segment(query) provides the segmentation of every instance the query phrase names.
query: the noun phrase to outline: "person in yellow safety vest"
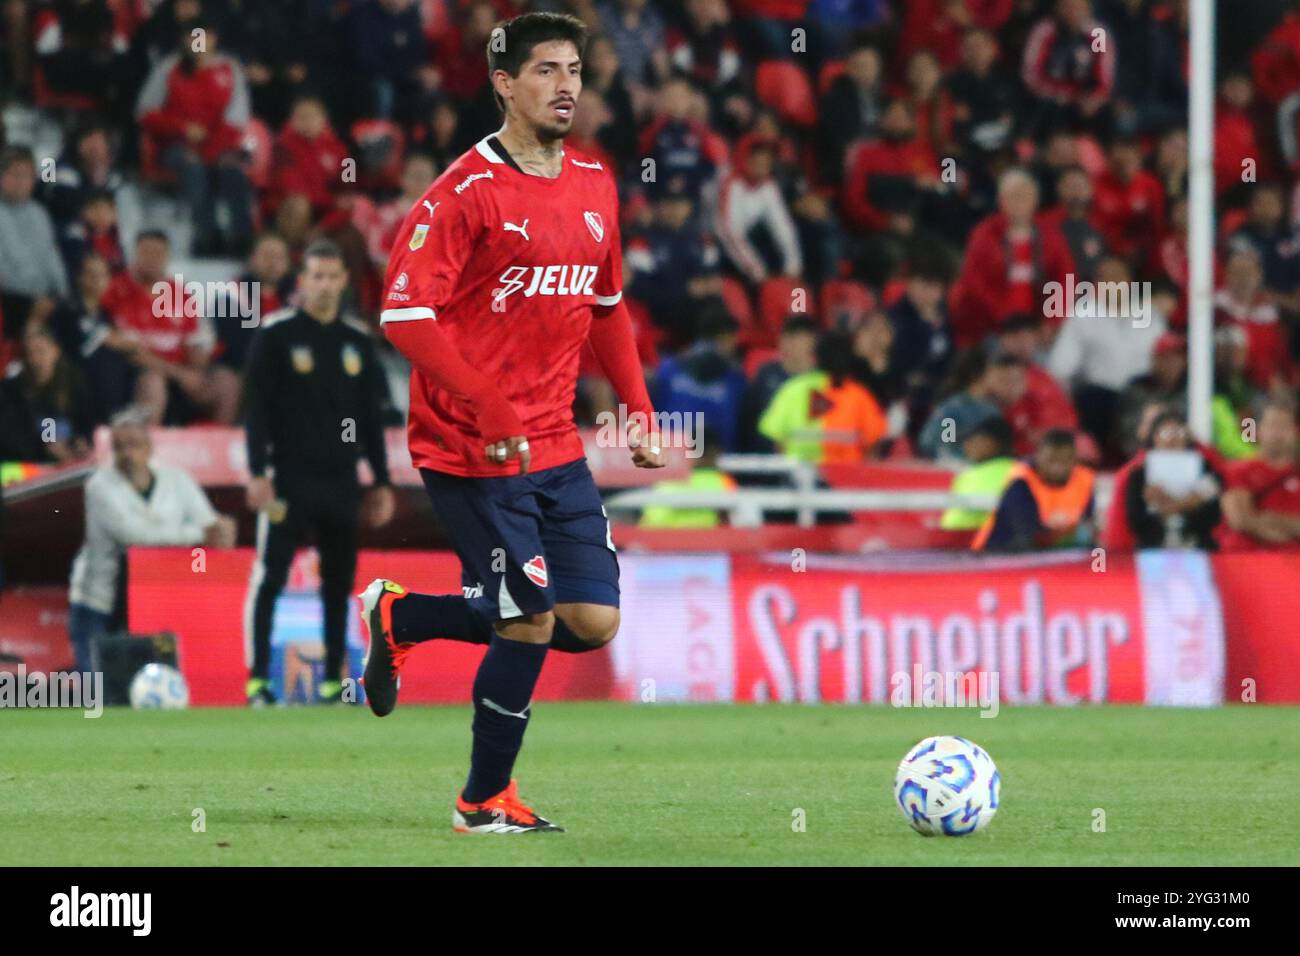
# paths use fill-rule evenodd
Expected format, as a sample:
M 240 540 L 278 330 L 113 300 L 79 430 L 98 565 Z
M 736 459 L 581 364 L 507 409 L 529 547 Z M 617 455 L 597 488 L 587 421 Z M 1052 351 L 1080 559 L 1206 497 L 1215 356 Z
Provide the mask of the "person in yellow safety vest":
M 955 495 L 976 495 L 999 496 L 1006 486 L 1017 461 L 1012 453 L 1014 435 L 1010 424 L 1000 415 L 987 418 L 973 426 L 961 440 L 962 451 L 966 461 L 973 463 L 953 477 L 950 492 Z M 982 526 L 990 514 L 989 510 L 963 507 L 951 507 L 943 513 L 940 523 L 941 530 L 976 531 Z
M 822 334 L 817 346 L 818 369 L 787 380 L 775 394 L 759 421 L 759 432 L 774 442 L 783 454 L 815 464 L 857 463 L 868 459 L 872 449 L 888 433 L 888 422 L 880 404 L 870 390 L 849 376 L 853 342 L 845 333 L 830 331 Z
M 691 473 L 686 480 L 668 480 L 657 482 L 652 486 L 654 491 L 735 491 L 737 484 L 734 478 L 715 467 L 721 446 L 715 432 L 705 428 L 701 437 L 701 454 L 694 461 Z M 638 525 L 643 528 L 707 529 L 719 526 L 722 522 L 719 512 L 711 508 L 693 508 L 664 505 L 651 505 L 644 509 Z
M 1051 429 L 1043 435 L 1032 460 L 1015 465 L 995 511 L 986 520 L 973 541 L 972 548 L 977 551 L 1023 551 L 1085 546 L 1091 543 L 1093 531 L 1095 472 L 1078 463 L 1074 433 L 1065 429 Z

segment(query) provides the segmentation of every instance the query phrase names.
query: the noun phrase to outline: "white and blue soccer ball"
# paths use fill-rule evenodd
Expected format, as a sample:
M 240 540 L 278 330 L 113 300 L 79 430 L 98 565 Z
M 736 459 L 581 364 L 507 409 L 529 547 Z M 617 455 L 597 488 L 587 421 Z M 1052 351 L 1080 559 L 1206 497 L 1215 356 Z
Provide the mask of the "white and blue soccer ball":
M 150 663 L 141 668 L 133 678 L 129 690 L 130 704 L 135 709 L 185 709 L 190 701 L 188 687 L 183 675 L 175 668 L 161 663 Z
M 985 828 L 997 812 L 1000 799 L 1000 774 L 991 756 L 976 744 L 959 736 L 936 736 L 924 739 L 910 750 L 898 767 L 894 786 L 895 802 L 914 830 L 924 835 L 966 836 Z

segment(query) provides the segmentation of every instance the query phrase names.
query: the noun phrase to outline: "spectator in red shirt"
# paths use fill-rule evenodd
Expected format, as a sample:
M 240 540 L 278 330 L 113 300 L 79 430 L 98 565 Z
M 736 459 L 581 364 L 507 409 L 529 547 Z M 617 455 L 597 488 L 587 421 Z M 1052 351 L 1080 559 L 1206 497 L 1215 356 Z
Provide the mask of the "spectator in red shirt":
M 266 211 L 275 211 L 285 200 L 308 203 L 313 217 L 322 217 L 334 209 L 337 193 L 342 184 L 343 161 L 348 155 L 348 149 L 331 128 L 324 103 L 316 96 L 306 96 L 296 100 L 285 127 L 276 139 L 273 156 L 273 173 L 266 200 Z
M 178 186 L 194 220 L 194 255 L 205 255 L 229 252 L 243 255 L 253 237 L 251 184 L 242 167 L 241 136 L 249 117 L 249 96 L 242 68 L 236 60 L 216 51 L 217 33 L 210 25 L 196 38 L 188 28 L 180 36 L 180 52 L 161 60 L 149 75 L 136 103 L 136 115 L 144 135 L 159 152 L 160 163 L 175 174 Z M 217 206 L 226 206 L 229 224 L 223 232 L 218 226 Z
M 1264 390 L 1289 386 L 1294 379 L 1286 329 L 1280 319 L 1278 310 L 1264 286 L 1264 274 L 1259 254 L 1250 247 L 1239 247 L 1231 253 L 1225 268 L 1224 284 L 1216 293 L 1214 299 L 1216 325 L 1235 325 L 1244 329 L 1247 339 L 1246 376 L 1253 385 Z
M 914 110 L 919 142 L 936 155 L 952 155 L 954 148 L 952 135 L 955 112 L 953 101 L 943 84 L 944 74 L 938 60 L 931 51 L 921 50 L 912 55 L 907 64 L 907 97 Z
M 1025 386 L 1021 396 L 1003 409 L 1003 415 L 1013 427 L 1016 455 L 1030 455 L 1043 434 L 1050 429 L 1059 428 L 1075 431 L 1078 426 L 1078 416 L 1069 396 L 1052 375 L 1038 363 L 1044 343 L 1044 324 L 1037 314 L 1024 313 L 1010 316 L 998 331 L 997 353 L 1015 356 L 1024 362 Z
M 162 231 L 147 230 L 138 234 L 131 266 L 112 280 L 100 304 L 117 327 L 136 336 L 143 345 L 132 353 L 132 359 L 139 367 L 136 383 L 136 401 L 150 409 L 152 422 L 182 424 L 200 417 L 216 406 L 234 407 L 230 397 L 221 392 L 230 385 L 210 375 L 214 340 L 211 327 L 204 317 L 205 303 L 198 297 L 187 295 L 180 276 L 169 276 L 170 242 Z
M 1118 137 L 1110 144 L 1107 169 L 1096 179 L 1093 209 L 1093 222 L 1104 237 L 1112 253 L 1125 257 L 1134 268 L 1145 264 L 1164 232 L 1164 193 L 1159 180 L 1143 168 L 1143 155 L 1140 142 L 1133 137 Z
M 1220 86 L 1220 94 L 1215 112 L 1214 149 L 1214 163 L 1216 192 L 1220 199 L 1245 192 L 1243 177 L 1248 168 L 1254 170 L 1253 182 L 1271 177 L 1272 171 L 1257 136 L 1255 115 L 1253 106 L 1254 90 L 1249 74 L 1234 71 L 1226 76 Z
M 1114 40 L 1093 16 L 1091 0 L 1057 0 L 1054 15 L 1039 21 L 1030 32 L 1024 50 L 1022 77 L 1027 88 L 1040 102 L 1032 127 L 1042 132 L 1057 126 L 1099 125 L 1114 85 L 1117 52 L 1114 47 Z
M 902 12 L 903 22 L 898 51 L 901 58 L 908 59 L 918 50 L 925 49 L 934 52 L 944 70 L 951 69 L 957 62 L 963 37 L 974 28 L 994 30 L 1003 25 L 1013 13 L 1014 0 L 908 0 Z
M 1038 188 L 1032 177 L 1017 168 L 1005 173 L 999 183 L 999 211 L 983 220 L 971 234 L 957 281 L 950 292 L 949 307 L 958 347 L 968 347 L 979 343 L 985 335 L 996 330 L 1010 315 L 1023 313 L 1042 314 L 1044 288 L 1047 282 L 1062 282 L 1075 268 L 1069 248 L 1058 227 L 1038 215 Z
M 433 159 L 421 153 L 411 153 L 404 161 L 401 183 L 401 193 L 389 202 L 372 207 L 367 216 L 360 220 L 354 213 L 353 221 L 365 238 L 371 260 L 378 269 L 385 270 L 402 221 L 411 208 L 417 204 L 436 178 L 438 170 Z
M 1225 551 L 1276 548 L 1295 548 L 1300 541 L 1300 457 L 1297 453 L 1297 426 L 1295 409 L 1290 403 L 1272 402 L 1265 407 L 1258 422 L 1259 457 L 1228 464 L 1222 504 L 1226 527 L 1221 530 L 1220 541 Z
M 910 103 L 903 99 L 894 99 L 887 107 L 880 123 L 880 139 L 863 142 L 852 154 L 844 187 L 842 205 L 849 226 L 860 234 L 866 234 L 859 257 L 859 270 L 869 282 L 883 283 L 894 273 L 908 245 L 917 237 L 919 215 L 926 194 L 939 185 L 937 159 L 917 134 L 914 111 Z

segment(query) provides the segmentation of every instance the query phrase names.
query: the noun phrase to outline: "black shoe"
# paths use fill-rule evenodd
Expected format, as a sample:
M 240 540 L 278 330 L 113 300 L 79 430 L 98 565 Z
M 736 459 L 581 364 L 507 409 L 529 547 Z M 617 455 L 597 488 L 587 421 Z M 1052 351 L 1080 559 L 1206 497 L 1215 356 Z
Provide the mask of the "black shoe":
M 386 579 L 374 579 L 359 596 L 362 603 L 362 621 L 367 631 L 369 642 L 363 677 L 363 683 L 368 705 L 376 716 L 386 716 L 396 707 L 400 684 L 399 671 L 406 654 L 415 644 L 398 644 L 392 639 L 391 608 L 393 603 L 408 593 L 401 585 Z

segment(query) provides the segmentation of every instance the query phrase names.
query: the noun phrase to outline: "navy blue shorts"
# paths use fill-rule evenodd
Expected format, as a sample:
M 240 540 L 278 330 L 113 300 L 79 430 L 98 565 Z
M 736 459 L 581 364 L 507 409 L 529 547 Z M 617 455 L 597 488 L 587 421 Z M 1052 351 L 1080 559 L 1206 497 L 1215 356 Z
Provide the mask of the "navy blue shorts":
M 496 477 L 463 477 L 420 469 L 435 511 L 450 535 L 461 564 L 464 595 L 494 621 L 547 612 L 557 604 L 588 603 L 619 607 L 618 565 L 606 513 L 585 458 L 570 463 L 523 475 Z

